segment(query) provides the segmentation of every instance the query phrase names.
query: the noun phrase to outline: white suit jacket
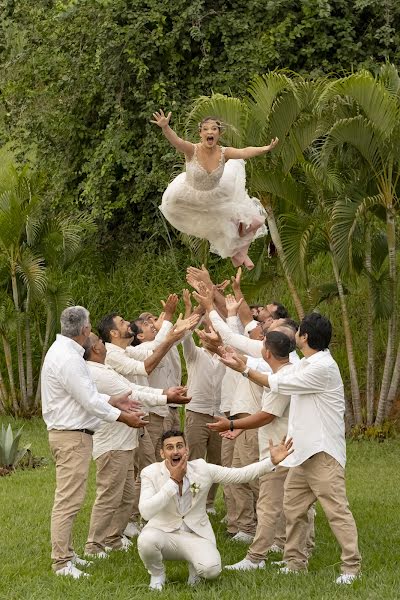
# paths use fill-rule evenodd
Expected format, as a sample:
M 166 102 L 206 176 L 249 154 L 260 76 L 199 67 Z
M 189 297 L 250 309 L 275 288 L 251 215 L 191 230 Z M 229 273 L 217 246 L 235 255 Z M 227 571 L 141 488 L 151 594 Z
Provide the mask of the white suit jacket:
M 231 484 L 244 483 L 257 478 L 274 469 L 272 462 L 268 459 L 240 468 L 227 468 L 208 463 L 204 459 L 199 459 L 188 462 L 186 474 L 189 480 L 190 488 L 194 487 L 198 488 L 197 493 L 191 491 L 192 495 L 191 507 L 183 515 L 179 512 L 176 500 L 177 490 L 177 485 L 170 477 L 170 473 L 165 465 L 165 461 L 151 464 L 141 471 L 141 491 L 139 505 L 139 509 L 143 518 L 148 521 L 146 526 L 170 532 L 180 529 L 184 520 L 189 528 L 198 535 L 215 543 L 214 533 L 206 511 L 206 503 L 208 492 L 213 483 Z

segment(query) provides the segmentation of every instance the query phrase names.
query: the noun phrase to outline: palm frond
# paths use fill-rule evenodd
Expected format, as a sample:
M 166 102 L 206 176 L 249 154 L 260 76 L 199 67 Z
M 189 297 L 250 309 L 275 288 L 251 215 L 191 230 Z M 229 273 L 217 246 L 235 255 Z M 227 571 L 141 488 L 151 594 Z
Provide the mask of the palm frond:
M 203 96 L 197 99 L 189 113 L 186 123 L 186 132 L 188 136 L 196 136 L 198 132 L 198 126 L 200 121 L 207 116 L 214 116 L 222 121 L 224 126 L 223 139 L 226 144 L 240 147 L 243 143 L 244 132 L 246 128 L 248 113 L 246 105 L 240 99 L 219 94 L 213 94 L 211 97 Z

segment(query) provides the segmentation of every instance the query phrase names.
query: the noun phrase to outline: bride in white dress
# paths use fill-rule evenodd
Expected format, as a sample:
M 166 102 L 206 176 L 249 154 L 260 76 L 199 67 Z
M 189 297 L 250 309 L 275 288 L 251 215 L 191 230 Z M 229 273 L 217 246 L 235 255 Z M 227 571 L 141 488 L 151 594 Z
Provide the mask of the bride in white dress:
M 278 144 L 278 138 L 273 139 L 269 146 L 241 148 L 223 147 L 218 144 L 222 128 L 221 122 L 214 117 L 206 117 L 199 125 L 200 144 L 194 144 L 180 138 L 169 126 L 171 112 L 166 116 L 162 110 L 153 114 L 152 122 L 159 126 L 172 146 L 186 155 L 186 171 L 178 175 L 169 185 L 163 195 L 160 210 L 171 225 L 180 231 L 210 241 L 210 250 L 223 258 L 230 257 L 235 267 L 243 264 L 250 270 L 254 265 L 248 255 L 248 249 L 253 239 L 266 234 L 265 212 L 259 200 L 248 196 L 245 185 L 245 159 L 255 157 L 270 151 Z

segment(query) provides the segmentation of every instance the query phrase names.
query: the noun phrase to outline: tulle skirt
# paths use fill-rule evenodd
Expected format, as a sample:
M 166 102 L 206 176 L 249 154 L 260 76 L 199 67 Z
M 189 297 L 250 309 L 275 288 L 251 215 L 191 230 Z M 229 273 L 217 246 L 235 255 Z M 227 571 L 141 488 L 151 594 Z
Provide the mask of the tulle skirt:
M 197 189 L 190 185 L 185 172 L 178 175 L 169 185 L 163 195 L 160 210 L 171 225 L 178 230 L 189 235 L 208 240 L 210 244 L 210 251 L 217 254 L 223 258 L 231 257 L 248 247 L 253 239 L 267 234 L 267 229 L 265 225 L 265 211 L 258 199 L 250 197 L 246 191 L 245 172 L 245 164 L 243 160 L 228 160 L 225 165 L 223 174 L 216 186 L 209 190 L 203 190 Z M 249 225 L 254 230 L 239 237 L 239 227 L 241 223 L 242 229 Z M 255 232 L 254 223 L 261 225 Z

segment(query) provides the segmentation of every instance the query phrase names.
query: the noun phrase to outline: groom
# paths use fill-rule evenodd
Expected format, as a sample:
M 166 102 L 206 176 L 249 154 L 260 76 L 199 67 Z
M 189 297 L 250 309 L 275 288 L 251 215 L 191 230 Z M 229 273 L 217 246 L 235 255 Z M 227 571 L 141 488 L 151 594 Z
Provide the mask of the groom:
M 175 430 L 165 431 L 162 437 L 161 456 L 164 462 L 151 464 L 141 472 L 141 491 L 139 509 L 143 518 L 148 522 L 138 538 L 138 549 L 140 557 L 151 576 L 150 590 L 162 590 L 165 580 L 165 571 L 163 560 L 186 560 L 189 565 L 189 585 L 195 585 L 201 578 L 212 579 L 217 577 L 221 570 L 221 558 L 216 546 L 215 536 L 206 512 L 206 503 L 209 490 L 213 483 L 231 484 L 244 483 L 257 478 L 274 469 L 276 465 L 293 452 L 291 439 L 274 447 L 270 440 L 270 458 L 238 469 L 223 467 L 207 463 L 202 459 L 187 462 L 188 450 L 183 432 Z

